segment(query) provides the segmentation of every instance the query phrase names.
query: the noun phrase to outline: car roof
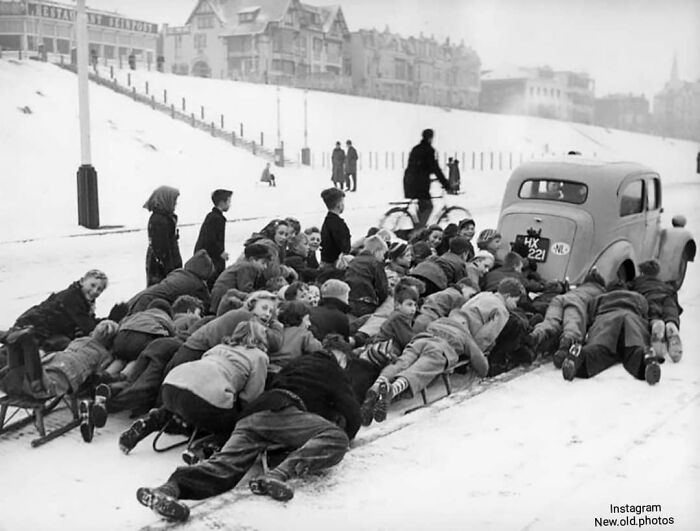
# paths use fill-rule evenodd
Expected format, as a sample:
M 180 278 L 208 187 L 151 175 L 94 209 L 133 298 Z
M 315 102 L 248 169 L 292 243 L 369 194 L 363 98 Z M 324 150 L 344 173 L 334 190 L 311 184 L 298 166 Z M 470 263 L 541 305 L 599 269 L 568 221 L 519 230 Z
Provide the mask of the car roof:
M 532 161 L 521 164 L 512 174 L 510 180 L 512 181 L 538 177 L 545 178 L 549 177 L 561 180 L 575 180 L 586 184 L 596 181 L 604 181 L 614 188 L 629 175 L 643 173 L 658 174 L 652 169 L 639 163 L 627 161 L 606 161 L 573 155 L 564 157 L 536 161 Z

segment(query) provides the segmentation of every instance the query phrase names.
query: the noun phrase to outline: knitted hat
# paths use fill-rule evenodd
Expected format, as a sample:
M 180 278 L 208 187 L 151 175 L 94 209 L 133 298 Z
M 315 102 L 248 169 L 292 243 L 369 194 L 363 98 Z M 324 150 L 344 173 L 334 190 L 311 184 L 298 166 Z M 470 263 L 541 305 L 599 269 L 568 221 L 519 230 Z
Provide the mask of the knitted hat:
M 488 251 L 484 250 L 477 250 L 472 260 L 473 261 L 478 259 L 487 260 L 491 262 L 492 264 L 495 263 L 495 259 L 493 255 L 493 254 Z
M 388 254 L 388 258 L 391 260 L 401 257 L 406 251 L 408 247 L 408 243 L 396 241 L 392 243 L 389 248 Z
M 450 240 L 449 247 L 450 252 L 459 255 L 466 253 L 470 248 L 470 242 L 465 238 L 461 236 L 456 236 Z
M 254 243 L 245 247 L 244 252 L 245 257 L 252 260 L 259 259 L 270 258 L 271 256 L 270 250 L 267 246 L 260 243 Z
M 425 331 L 436 337 L 443 339 L 454 349 L 458 356 L 462 356 L 468 353 L 468 349 L 466 339 L 467 334 L 469 333 L 465 326 L 453 319 L 446 317 L 441 317 L 429 324 Z
M 428 281 L 435 285 L 439 291 L 447 288 L 447 278 L 441 267 L 433 261 L 423 261 L 414 268 L 411 272 L 411 276 L 417 277 Z
M 658 261 L 654 260 L 649 260 L 639 264 L 639 269 L 642 274 L 649 276 L 654 277 L 658 276 L 660 269 L 660 265 Z
M 348 284 L 342 281 L 335 279 L 328 279 L 321 287 L 321 298 L 336 298 L 348 305 L 350 288 Z
M 477 239 L 477 243 L 479 246 L 483 245 L 485 246 L 493 240 L 502 236 L 494 229 L 485 229 L 481 231 Z
M 498 283 L 497 292 L 506 297 L 520 297 L 524 293 L 524 289 L 521 283 L 513 277 L 508 277 L 503 279 Z
M 172 309 L 170 304 L 166 299 L 157 298 L 148 303 L 147 309 L 157 309 L 162 311 L 166 313 L 170 317 L 172 317 Z

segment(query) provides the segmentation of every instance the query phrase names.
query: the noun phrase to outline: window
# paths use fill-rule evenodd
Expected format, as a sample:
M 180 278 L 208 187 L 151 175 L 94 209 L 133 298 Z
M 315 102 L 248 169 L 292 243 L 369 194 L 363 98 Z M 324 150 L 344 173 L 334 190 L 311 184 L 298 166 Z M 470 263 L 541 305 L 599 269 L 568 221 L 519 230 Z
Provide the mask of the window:
M 657 178 L 652 178 L 647 181 L 647 210 L 655 210 L 661 207 L 660 180 Z
M 202 29 L 214 28 L 215 25 L 214 16 L 210 15 L 200 16 L 196 19 L 197 28 Z
M 203 33 L 199 33 L 194 35 L 194 47 L 197 49 L 201 49 L 206 48 L 206 39 L 207 35 Z
M 258 14 L 260 8 L 254 8 L 256 9 L 251 9 L 239 12 L 238 17 L 240 23 L 253 22 L 256 18 Z
M 524 181 L 520 188 L 518 196 L 522 199 L 528 199 L 547 200 L 565 202 L 576 204 L 582 204 L 586 201 L 588 189 L 586 185 L 581 183 L 566 181 L 560 181 L 549 179 L 535 179 Z
M 641 213 L 643 209 L 643 180 L 635 180 L 625 185 L 620 194 L 620 217 Z

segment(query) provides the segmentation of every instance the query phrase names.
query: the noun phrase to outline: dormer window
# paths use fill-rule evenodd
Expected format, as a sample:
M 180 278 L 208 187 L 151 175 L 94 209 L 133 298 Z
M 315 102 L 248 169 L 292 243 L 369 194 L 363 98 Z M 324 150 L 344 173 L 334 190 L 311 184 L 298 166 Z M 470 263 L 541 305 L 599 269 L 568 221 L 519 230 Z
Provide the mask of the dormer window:
M 244 10 L 239 11 L 238 16 L 239 23 L 247 23 L 255 21 L 260 10 L 260 7 L 251 7 Z

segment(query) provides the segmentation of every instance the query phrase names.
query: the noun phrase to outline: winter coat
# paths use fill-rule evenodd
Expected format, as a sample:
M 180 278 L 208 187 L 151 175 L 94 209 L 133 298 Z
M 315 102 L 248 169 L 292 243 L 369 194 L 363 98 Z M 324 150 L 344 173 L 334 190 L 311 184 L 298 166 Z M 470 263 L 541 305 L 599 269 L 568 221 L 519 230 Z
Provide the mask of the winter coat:
M 345 180 L 344 175 L 344 171 L 345 153 L 340 147 L 336 147 L 333 151 L 331 156 L 332 166 L 332 181 L 338 183 L 338 182 L 343 183 Z
M 270 356 L 270 364 L 276 368 L 280 368 L 287 364 L 290 360 L 294 359 L 302 355 L 321 350 L 323 347 L 320 341 L 314 337 L 313 333 L 306 326 L 293 326 L 284 328 L 283 333 L 282 345 L 279 351 Z
M 327 334 L 333 333 L 340 334 L 345 340 L 349 339 L 350 332 L 349 321 L 347 314 L 349 310 L 349 306 L 338 299 L 332 298 L 321 298 L 317 307 L 312 308 L 310 312 L 311 330 L 313 334 L 318 340 L 322 341 Z
M 296 271 L 301 281 L 306 282 L 314 282 L 318 276 L 318 266 L 314 268 L 308 265 L 308 257 L 295 253 L 292 251 L 288 251 L 285 259 L 284 260 L 284 265 L 288 266 Z
M 191 329 L 195 323 L 202 319 L 195 314 L 187 312 L 189 313 L 181 313 L 173 315 L 173 323 L 175 332 L 174 336 L 183 341 L 187 339 L 191 333 Z
M 214 276 L 218 276 L 225 268 L 225 261 L 222 256 L 225 249 L 225 237 L 226 219 L 222 211 L 218 207 L 213 207 L 211 211 L 207 215 L 202 223 L 197 241 L 194 248 L 195 253 L 201 249 L 205 250 L 209 255 L 212 261 L 214 268 Z
M 321 230 L 321 263 L 335 264 L 340 254 L 346 254 L 350 253 L 351 247 L 351 236 L 350 231 L 346 223 L 338 214 L 329 211 L 324 220 Z
M 132 331 L 144 333 L 155 336 L 171 337 L 175 335 L 175 327 L 172 319 L 165 311 L 158 308 L 152 308 L 137 312 L 124 318 L 119 325 L 119 331 Z
M 210 312 L 215 314 L 223 297 L 229 289 L 237 289 L 239 298 L 244 299 L 250 293 L 263 287 L 264 283 L 263 272 L 263 267 L 246 259 L 235 263 L 224 270 L 218 277 L 213 286 L 211 296 Z
M 56 352 L 53 356 L 44 366 L 45 372 L 57 372 L 62 374 L 69 383 L 72 392 L 76 392 L 91 376 L 106 369 L 113 360 L 111 353 L 102 343 L 90 337 L 82 337 L 72 341 L 64 351 Z
M 401 352 L 410 341 L 414 335 L 412 328 L 412 317 L 395 309 L 384 322 L 381 326 L 378 334 L 375 339 L 378 343 L 380 341 L 393 340 L 395 347 Z
M 440 266 L 445 274 L 448 284 L 453 284 L 462 279 L 466 274 L 466 262 L 462 257 L 449 251 L 435 259 L 435 263 Z
M 137 294 L 127 303 L 129 307 L 129 315 L 146 309 L 151 301 L 155 299 L 163 299 L 172 304 L 180 295 L 190 295 L 200 299 L 208 308 L 209 300 L 209 293 L 206 282 L 211 274 L 213 266 L 210 258 L 205 251 L 201 250 L 186 262 L 184 268 L 173 271 L 163 280 L 157 284 L 149 287 Z
M 485 352 L 489 352 L 495 343 L 497 338 L 507 322 L 509 317 L 509 313 L 502 298 L 498 295 L 487 291 L 476 295 L 469 300 L 462 306 L 462 310 L 467 314 L 469 331 L 481 351 Z
M 76 281 L 64 290 L 50 295 L 47 299 L 24 312 L 16 321 L 15 327 L 33 326 L 35 337 L 41 346 L 50 336 L 64 336 L 70 339 L 90 334 L 96 325 L 96 321 L 93 308 L 83 294 L 80 282 Z
M 222 339 L 233 334 L 238 324 L 249 320 L 255 316 L 252 313 L 244 309 L 236 309 L 225 313 L 209 322 L 191 334 L 189 338 L 185 341 L 185 346 L 196 351 L 206 351 L 221 343 Z M 278 351 L 282 343 L 282 333 L 283 327 L 278 321 L 273 320 L 267 325 L 266 334 L 268 345 L 268 352 L 274 352 Z
M 166 376 L 162 383 L 190 391 L 210 404 L 221 409 L 232 409 L 238 401 L 251 402 L 260 396 L 264 390 L 269 360 L 267 354 L 259 349 L 219 344 L 205 352 L 201 359 L 181 364 L 172 369 Z
M 410 271 L 409 275 L 425 282 L 426 286 L 425 296 L 428 296 L 439 291 L 446 289 L 448 285 L 446 276 L 442 268 L 433 261 L 427 260 L 420 263 Z
M 424 302 L 416 319 L 413 329 L 415 333 L 423 332 L 432 321 L 441 317 L 447 317 L 451 310 L 461 307 L 467 300 L 461 292 L 461 291 L 454 287 L 449 287 L 427 297 Z
M 288 364 L 273 378 L 268 390 L 243 411 L 242 417 L 261 411 L 278 411 L 290 406 L 318 415 L 341 426 L 351 440 L 360 428 L 360 407 L 347 376 L 334 357 L 322 351 L 299 356 Z
M 282 249 L 271 239 L 260 233 L 254 233 L 244 243 L 244 248 L 254 243 L 266 246 L 270 252 L 270 258 L 267 267 L 263 270 L 262 275 L 264 282 L 278 276 L 282 276 L 286 279 L 291 281 L 289 275 L 290 268 L 286 266 L 282 265 L 285 256 L 284 249 Z M 243 262 L 247 261 L 243 252 L 236 262 Z
M 444 175 L 437 161 L 435 151 L 430 142 L 423 140 L 410 151 L 408 161 L 403 180 L 404 194 L 406 198 L 424 199 L 430 199 L 430 187 L 431 181 L 430 176 L 434 174 L 445 189 L 449 188 L 449 184 Z
M 347 152 L 345 162 L 345 174 L 357 174 L 357 165 L 358 155 L 356 149 L 352 146 L 347 147 Z
M 172 271 L 183 266 L 178 244 L 179 234 L 177 228 L 177 217 L 174 213 L 170 213 L 157 209 L 152 212 L 148 224 L 148 234 L 149 242 L 146 263 L 148 286 L 158 283 Z
M 645 347 L 649 345 L 649 335 L 648 304 L 644 296 L 636 292 L 624 290 L 616 290 L 597 296 L 589 306 L 588 312 L 590 325 L 585 342 L 586 345 L 601 345 L 613 353 L 618 352 L 618 346 L 629 347 Z
M 350 287 L 349 299 L 351 308 L 355 303 L 361 303 L 366 307 L 371 307 L 372 311 L 364 313 L 371 313 L 388 297 L 388 282 L 383 263 L 370 253 L 362 252 L 357 257 L 352 260 L 348 266 L 345 277 L 345 281 Z
M 306 259 L 307 267 L 314 269 L 318 269 L 320 266 L 316 252 L 310 250 L 308 255 Z
M 541 292 L 543 289 L 543 283 L 533 280 L 529 280 L 523 273 L 507 267 L 499 267 L 488 272 L 483 279 L 483 291 L 489 291 L 493 292 L 497 291 L 499 282 L 505 278 L 516 278 L 528 292 Z
M 633 280 L 630 284 L 630 289 L 643 295 L 646 299 L 649 306 L 649 321 L 659 319 L 665 322 L 671 322 L 680 328 L 680 315 L 683 310 L 678 302 L 677 292 L 671 284 L 662 281 L 657 278 L 646 275 L 640 275 Z

